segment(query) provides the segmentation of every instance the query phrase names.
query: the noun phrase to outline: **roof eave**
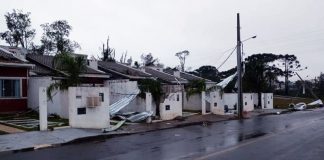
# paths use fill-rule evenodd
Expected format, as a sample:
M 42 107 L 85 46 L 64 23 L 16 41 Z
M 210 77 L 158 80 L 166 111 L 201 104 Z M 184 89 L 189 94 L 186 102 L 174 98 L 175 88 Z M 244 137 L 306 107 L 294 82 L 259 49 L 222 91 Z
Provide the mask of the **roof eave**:
M 26 64 L 22 63 L 24 64 L 18 63 L 8 63 L 0 62 L 0 66 L 11 67 L 15 67 L 28 68 L 32 68 L 36 65 L 32 64 Z

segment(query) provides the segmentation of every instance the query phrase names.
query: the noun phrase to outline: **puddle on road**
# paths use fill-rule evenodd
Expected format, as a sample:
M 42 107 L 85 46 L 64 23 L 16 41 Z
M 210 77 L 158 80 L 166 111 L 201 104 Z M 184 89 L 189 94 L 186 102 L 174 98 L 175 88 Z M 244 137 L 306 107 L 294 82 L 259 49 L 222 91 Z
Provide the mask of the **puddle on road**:
M 260 132 L 254 132 L 256 133 L 246 134 L 242 133 L 238 136 L 238 140 L 239 142 L 242 141 L 246 140 L 260 137 L 265 135 L 268 133 Z

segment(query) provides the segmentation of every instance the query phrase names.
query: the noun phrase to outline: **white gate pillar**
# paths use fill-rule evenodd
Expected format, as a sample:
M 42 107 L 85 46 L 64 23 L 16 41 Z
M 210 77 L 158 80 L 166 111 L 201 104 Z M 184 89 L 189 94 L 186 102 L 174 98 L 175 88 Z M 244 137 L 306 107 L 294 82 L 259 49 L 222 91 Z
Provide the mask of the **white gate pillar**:
M 201 101 L 202 105 L 201 103 L 202 107 L 202 115 L 205 115 L 206 113 L 206 101 L 205 97 L 206 99 L 206 95 L 205 91 L 202 91 L 201 94 Z
M 147 92 L 145 93 L 146 97 L 145 99 L 146 103 L 146 111 L 148 112 L 152 111 L 152 96 L 150 92 Z M 148 117 L 146 121 L 147 123 L 151 123 L 152 120 L 151 117 Z
M 47 129 L 48 124 L 47 119 L 47 101 L 46 88 L 44 87 L 40 87 L 39 90 L 39 121 L 40 125 L 39 123 L 40 129 L 42 131 L 46 131 Z

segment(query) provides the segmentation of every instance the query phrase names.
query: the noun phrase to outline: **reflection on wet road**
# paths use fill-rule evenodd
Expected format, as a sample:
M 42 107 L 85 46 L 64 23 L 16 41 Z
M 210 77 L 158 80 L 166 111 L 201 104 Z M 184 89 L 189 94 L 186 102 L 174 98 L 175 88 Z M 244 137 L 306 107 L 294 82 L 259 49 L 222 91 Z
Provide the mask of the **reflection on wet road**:
M 102 159 L 152 159 L 156 160 L 165 159 L 259 159 L 258 156 L 264 159 L 289 159 L 290 157 L 284 156 L 288 151 L 293 153 L 292 149 L 299 151 L 304 144 L 307 145 L 311 141 L 317 142 L 314 138 L 324 139 L 324 137 L 314 136 L 324 132 L 324 110 L 314 110 L 316 111 L 298 112 L 281 115 L 275 115 L 259 117 L 245 120 L 235 120 L 211 124 L 206 126 L 200 125 L 145 133 L 108 139 L 102 142 L 93 142 L 69 145 L 55 148 L 50 148 L 32 152 L 10 153 L 0 153 L 0 156 L 6 159 Z M 279 157 L 275 157 L 276 153 Z

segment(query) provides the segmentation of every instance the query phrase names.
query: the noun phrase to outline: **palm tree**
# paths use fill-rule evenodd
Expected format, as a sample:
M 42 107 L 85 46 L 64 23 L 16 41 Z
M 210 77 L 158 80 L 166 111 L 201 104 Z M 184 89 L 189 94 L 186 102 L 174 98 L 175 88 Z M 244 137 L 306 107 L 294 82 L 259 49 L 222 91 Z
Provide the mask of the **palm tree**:
M 48 96 L 51 101 L 52 99 L 52 92 L 57 89 L 62 90 L 67 90 L 69 86 L 70 87 L 73 86 L 77 86 L 81 84 L 80 74 L 84 72 L 86 68 L 86 59 L 82 56 L 72 56 L 71 54 L 67 53 L 61 53 L 54 56 L 53 64 L 54 68 L 60 71 L 64 76 L 64 78 L 51 84 L 47 89 L 47 98 Z

